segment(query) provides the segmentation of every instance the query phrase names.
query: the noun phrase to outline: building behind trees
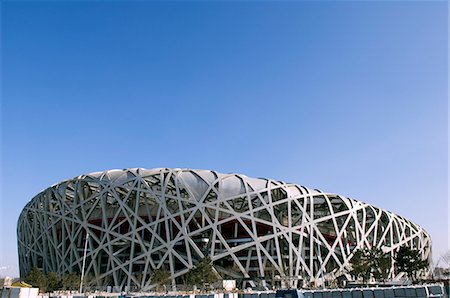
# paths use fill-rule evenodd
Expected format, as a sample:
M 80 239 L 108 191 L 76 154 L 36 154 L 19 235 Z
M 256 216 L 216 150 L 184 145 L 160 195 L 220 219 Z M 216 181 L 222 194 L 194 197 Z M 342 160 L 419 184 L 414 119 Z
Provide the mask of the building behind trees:
M 315 285 L 334 279 L 350 279 L 351 258 L 360 249 L 376 247 L 392 259 L 399 247 L 406 246 L 419 252 L 421 260 L 429 260 L 431 256 L 431 238 L 425 230 L 405 218 L 363 202 L 294 184 L 267 179 L 257 179 L 237 174 L 223 174 L 206 170 L 176 169 L 163 168 L 150 170 L 139 168 L 137 169 L 113 170 L 83 175 L 55 184 L 35 196 L 23 209 L 18 222 L 18 244 L 21 277 L 28 276 L 34 266 L 46 273 L 53 272 L 61 276 L 73 272 L 79 274 L 82 269 L 85 241 L 88 234 L 85 271 L 89 285 L 102 287 L 111 286 L 144 290 L 153 289 L 152 277 L 157 269 L 163 269 L 170 274 L 169 288 L 174 288 L 185 283 L 193 269 L 205 258 L 210 258 L 212 269 L 211 275 L 216 279 L 237 279 L 243 287 L 256 286 L 261 287 Z M 387 279 L 399 278 L 401 274 L 390 268 Z

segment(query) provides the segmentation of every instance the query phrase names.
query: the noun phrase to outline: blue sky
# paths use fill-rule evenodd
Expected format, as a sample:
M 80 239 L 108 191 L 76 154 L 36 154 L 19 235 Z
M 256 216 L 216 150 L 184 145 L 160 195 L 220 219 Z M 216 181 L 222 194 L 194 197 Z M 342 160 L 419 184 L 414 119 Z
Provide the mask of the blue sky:
M 447 141 L 448 19 L 448 3 L 423 1 L 337 2 L 234 2 L 58 1 L 7 1 L 2 3 L 2 165 L 0 267 L 8 266 L 0 275 L 17 275 L 18 265 L 15 229 L 18 216 L 25 204 L 41 190 L 57 182 L 84 173 L 115 168 L 138 167 L 186 167 L 231 172 L 292 182 L 365 201 L 407 217 L 425 228 L 433 237 L 435 260 L 448 249 Z

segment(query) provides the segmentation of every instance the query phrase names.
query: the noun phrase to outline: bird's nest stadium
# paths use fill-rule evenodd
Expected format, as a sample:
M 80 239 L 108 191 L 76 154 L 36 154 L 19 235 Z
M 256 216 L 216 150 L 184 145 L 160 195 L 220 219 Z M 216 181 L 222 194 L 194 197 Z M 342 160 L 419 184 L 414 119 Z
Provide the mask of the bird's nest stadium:
M 211 258 L 217 276 L 226 279 L 244 280 L 248 286 L 263 285 L 271 286 L 281 280 L 289 280 L 294 287 L 305 281 L 312 282 L 329 277 L 336 278 L 347 275 L 350 260 L 357 248 L 376 247 L 391 255 L 402 245 L 421 250 L 423 260 L 431 258 L 431 238 L 424 229 L 400 216 L 363 202 L 294 184 L 269 179 L 253 178 L 237 174 L 223 174 L 208 170 L 174 169 L 165 168 L 151 169 L 134 168 L 93 173 L 76 177 L 51 186 L 37 195 L 25 206 L 18 220 L 18 246 L 21 277 L 26 276 L 33 267 L 41 268 L 46 272 L 81 272 L 85 252 L 85 273 L 91 277 L 90 282 L 98 286 L 134 287 L 144 291 L 153 289 L 150 278 L 154 269 L 163 268 L 170 272 L 173 286 L 179 283 L 185 274 L 207 255 Z M 391 278 L 398 277 L 392 268 Z M 86 251 L 84 241 L 89 233 Z

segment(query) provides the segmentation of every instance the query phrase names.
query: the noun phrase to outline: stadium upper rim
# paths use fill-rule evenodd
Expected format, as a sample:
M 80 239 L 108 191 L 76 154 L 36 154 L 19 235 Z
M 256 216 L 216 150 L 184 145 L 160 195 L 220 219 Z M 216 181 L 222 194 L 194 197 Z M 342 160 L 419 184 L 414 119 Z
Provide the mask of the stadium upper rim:
M 54 184 L 42 190 L 31 199 L 26 205 L 30 204 L 33 200 L 42 196 L 49 188 L 56 188 L 60 185 L 75 180 L 84 180 L 87 178 L 93 178 L 101 181 L 113 183 L 120 185 L 134 177 L 126 177 L 127 174 L 132 173 L 136 176 L 153 175 L 158 172 L 164 171 L 187 172 L 193 172 L 200 176 L 204 180 L 202 173 L 212 173 L 218 176 L 216 179 L 221 179 L 234 176 L 247 181 L 258 181 L 267 183 L 269 181 L 274 181 L 282 184 L 305 188 L 311 196 L 324 194 L 328 196 L 337 196 L 343 199 L 366 204 L 376 208 L 381 211 L 391 214 L 399 218 L 407 221 L 413 224 L 418 228 L 422 229 L 426 234 L 430 235 L 422 226 L 412 221 L 405 217 L 384 208 L 379 207 L 363 201 L 351 198 L 332 192 L 324 192 L 317 188 L 310 188 L 300 184 L 267 178 L 253 178 L 243 174 L 235 173 L 230 173 L 226 174 L 211 170 L 186 168 L 172 168 L 162 167 L 149 169 L 145 168 L 136 167 L 134 168 L 112 169 L 103 171 L 99 171 L 78 175 Z M 266 187 L 261 185 L 259 189 L 257 188 L 253 190 L 256 192 L 260 189 Z M 213 181 L 205 181 L 209 183 Z

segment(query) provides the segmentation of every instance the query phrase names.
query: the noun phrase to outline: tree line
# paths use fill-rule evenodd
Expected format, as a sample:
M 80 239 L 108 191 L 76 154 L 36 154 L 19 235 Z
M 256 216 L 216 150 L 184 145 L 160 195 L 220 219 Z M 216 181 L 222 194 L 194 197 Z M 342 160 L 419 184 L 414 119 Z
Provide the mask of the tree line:
M 351 260 L 351 268 L 350 272 L 356 279 L 361 278 L 364 285 L 369 279 L 374 279 L 383 282 L 389 277 L 392 269 L 392 261 L 394 261 L 394 269 L 398 273 L 404 272 L 413 283 L 417 281 L 418 274 L 429 266 L 428 260 L 422 260 L 420 251 L 412 249 L 407 246 L 401 246 L 395 253 L 393 258 L 388 254 L 384 253 L 381 249 L 374 247 L 357 250 Z
M 79 290 L 81 275 L 74 272 L 62 275 L 59 275 L 54 272 L 45 273 L 41 270 L 34 267 L 24 279 L 24 281 L 35 287 L 39 287 L 41 292 L 51 292 L 61 290 Z M 214 271 L 210 257 L 205 257 L 198 262 L 196 266 L 183 275 L 183 283 L 188 286 L 196 286 L 203 287 L 206 285 L 211 284 L 218 280 L 217 275 Z M 167 287 L 171 282 L 171 275 L 169 271 L 163 267 L 160 267 L 152 272 L 150 279 L 157 291 L 162 291 L 167 289 Z
M 351 266 L 349 273 L 353 275 L 356 279 L 362 279 L 364 285 L 369 279 L 374 279 L 383 282 L 389 278 L 392 268 L 392 261 L 394 261 L 394 267 L 397 272 L 404 272 L 414 283 L 417 279 L 418 273 L 427 268 L 429 264 L 427 260 L 422 260 L 420 251 L 412 249 L 406 246 L 401 246 L 392 259 L 390 254 L 386 254 L 380 249 L 375 247 L 371 248 L 360 249 L 355 252 L 350 262 Z M 54 272 L 44 273 L 39 269 L 33 268 L 24 280 L 26 282 L 41 289 L 41 291 L 48 292 L 59 290 L 77 290 L 80 283 L 80 274 L 73 272 L 61 276 Z M 193 287 L 194 286 L 204 287 L 217 281 L 218 277 L 217 273 L 214 271 L 210 257 L 206 257 L 199 260 L 195 267 L 182 276 L 182 281 L 184 285 Z M 157 291 L 167 290 L 167 286 L 171 284 L 171 274 L 166 268 L 160 267 L 152 272 L 150 280 Z
M 50 272 L 46 274 L 41 270 L 33 267 L 30 272 L 24 279 L 25 282 L 35 287 L 39 287 L 40 291 L 45 292 L 51 292 L 59 290 L 79 290 L 80 280 L 81 277 L 79 273 L 73 272 L 62 275 L 60 275 L 54 272 Z

